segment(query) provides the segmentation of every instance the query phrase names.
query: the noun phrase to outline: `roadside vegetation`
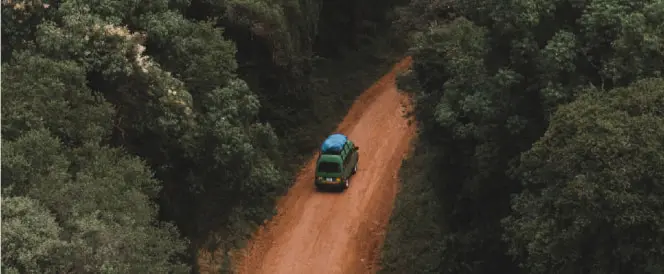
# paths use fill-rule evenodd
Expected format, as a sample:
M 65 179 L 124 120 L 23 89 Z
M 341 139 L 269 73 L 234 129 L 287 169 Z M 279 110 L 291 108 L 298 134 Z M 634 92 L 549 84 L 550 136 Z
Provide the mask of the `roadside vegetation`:
M 414 42 L 411 51 L 414 61 L 412 71 L 400 79 L 401 89 L 411 92 L 415 98 L 414 118 L 420 127 L 419 143 L 403 169 L 402 183 L 384 247 L 382 273 L 660 273 L 664 264 L 664 168 L 664 2 L 603 0 L 583 1 L 431 1 L 413 0 L 400 12 L 402 29 L 412 33 Z
M 341 118 L 354 98 L 385 70 L 394 57 L 393 38 L 384 35 L 389 25 L 392 2 L 374 1 L 359 4 L 346 0 L 341 11 L 321 1 L 77 1 L 29 1 L 2 1 L 2 271 L 8 273 L 187 273 L 195 269 L 197 252 L 202 249 L 230 249 L 241 245 L 257 226 L 273 214 L 274 199 L 291 185 L 293 172 Z M 364 17 L 347 17 L 349 10 Z
M 512 1 L 424 0 L 398 1 L 258 0 L 52 1 L 2 1 L 2 165 L 2 273 L 197 273 L 196 258 L 200 250 L 229 250 L 241 246 L 256 227 L 274 214 L 274 199 L 289 188 L 295 171 L 342 118 L 355 97 L 383 73 L 399 56 L 404 41 L 410 42 L 413 69 L 399 79 L 400 88 L 413 94 L 415 107 L 412 115 L 420 129 L 415 149 L 401 171 L 403 179 L 382 255 L 382 273 L 660 273 L 664 266 L 664 78 L 664 2 L 657 0 L 631 1 L 607 0 L 577 1 L 540 0 Z

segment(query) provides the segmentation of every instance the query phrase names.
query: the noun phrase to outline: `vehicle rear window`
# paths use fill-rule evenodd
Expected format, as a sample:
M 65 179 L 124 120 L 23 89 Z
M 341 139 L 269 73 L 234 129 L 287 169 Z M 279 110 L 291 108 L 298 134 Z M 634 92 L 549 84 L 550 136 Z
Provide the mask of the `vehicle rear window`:
M 339 164 L 338 163 L 328 162 L 320 162 L 318 166 L 318 170 L 319 172 L 330 173 L 336 173 L 340 172 Z

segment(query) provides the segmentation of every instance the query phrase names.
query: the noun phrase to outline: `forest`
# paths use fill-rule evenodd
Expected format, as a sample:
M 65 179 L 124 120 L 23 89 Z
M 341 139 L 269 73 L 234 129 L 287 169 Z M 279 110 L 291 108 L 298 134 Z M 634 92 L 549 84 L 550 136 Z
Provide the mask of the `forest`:
M 401 191 L 396 201 L 382 257 L 383 273 L 663 273 L 664 263 L 664 78 L 664 2 L 657 0 L 633 1 L 607 0 L 570 1 L 546 0 L 491 1 L 448 0 L 412 0 L 408 6 L 399 8 L 400 20 L 414 42 L 409 49 L 414 61 L 412 69 L 400 78 L 400 87 L 414 96 L 415 107 L 411 117 L 419 124 L 419 135 L 415 150 L 402 168 Z
M 200 250 L 240 248 L 257 227 L 275 214 L 275 199 L 289 188 L 298 169 L 342 118 L 355 97 L 405 54 L 413 57 L 413 68 L 399 78 L 399 89 L 412 95 L 414 108 L 410 116 L 419 126 L 413 151 L 401 169 L 401 182 L 382 252 L 382 273 L 663 273 L 664 258 L 664 1 L 581 0 L 520 0 L 498 1 L 452 0 L 276 0 L 223 0 L 82 1 L 2 0 L 2 139 L 2 273 L 197 273 L 196 257 Z M 228 256 L 223 271 L 231 270 Z
M 400 43 L 387 33 L 393 15 L 391 1 L 326 1 L 312 0 L 292 1 L 240 0 L 220 1 L 198 0 L 114 1 L 2 1 L 2 273 L 196 273 L 196 256 L 200 249 L 237 248 L 262 222 L 274 213 L 274 199 L 288 188 L 298 167 L 345 113 L 353 99 L 391 65 Z

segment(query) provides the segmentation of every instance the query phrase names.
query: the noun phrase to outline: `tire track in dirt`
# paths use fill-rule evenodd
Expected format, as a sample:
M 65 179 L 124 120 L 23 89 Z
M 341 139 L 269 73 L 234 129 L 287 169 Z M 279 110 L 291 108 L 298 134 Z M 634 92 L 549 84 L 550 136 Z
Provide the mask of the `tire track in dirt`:
M 301 170 L 294 185 L 277 204 L 278 214 L 257 231 L 245 250 L 236 255 L 236 270 L 242 274 L 264 274 L 375 273 L 385 231 L 397 189 L 397 176 L 402 160 L 409 149 L 410 141 L 415 132 L 415 127 L 404 118 L 404 106 L 410 106 L 407 96 L 396 91 L 395 77 L 398 72 L 407 69 L 411 62 L 411 58 L 405 58 L 357 99 L 336 131 L 347 135 L 361 148 L 358 173 L 351 178 L 351 187 L 342 193 L 322 193 L 315 190 L 313 183 L 315 157 Z

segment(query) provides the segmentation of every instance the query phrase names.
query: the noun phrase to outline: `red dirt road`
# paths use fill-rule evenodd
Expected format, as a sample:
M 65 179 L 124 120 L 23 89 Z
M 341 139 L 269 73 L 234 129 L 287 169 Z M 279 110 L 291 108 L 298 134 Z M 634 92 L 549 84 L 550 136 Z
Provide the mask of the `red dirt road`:
M 278 203 L 278 214 L 261 228 L 241 253 L 235 266 L 240 274 L 272 274 L 375 273 L 379 254 L 397 189 L 397 174 L 415 131 L 403 117 L 405 109 L 409 102 L 406 96 L 397 92 L 395 84 L 395 74 L 409 66 L 412 59 L 406 58 L 395 65 L 391 72 L 384 76 L 358 98 L 337 130 L 349 136 L 360 148 L 358 171 L 351 179 L 351 187 L 342 193 L 324 193 L 315 191 L 313 183 L 315 157 L 299 173 L 296 183 Z

